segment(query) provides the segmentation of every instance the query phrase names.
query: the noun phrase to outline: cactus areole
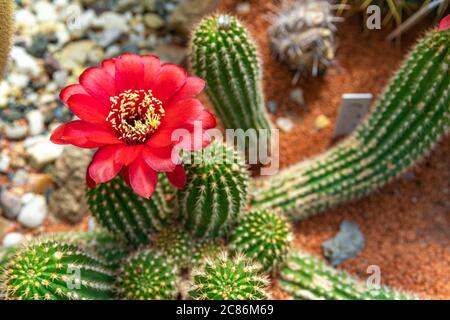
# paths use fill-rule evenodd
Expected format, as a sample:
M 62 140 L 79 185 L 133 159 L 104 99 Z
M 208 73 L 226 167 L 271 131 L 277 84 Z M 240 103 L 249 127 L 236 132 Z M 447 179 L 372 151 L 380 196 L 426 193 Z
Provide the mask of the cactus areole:
M 216 123 L 214 116 L 206 110 L 200 101 L 194 98 L 204 89 L 204 81 L 195 77 L 188 77 L 185 69 L 173 64 L 161 64 L 158 57 L 146 55 L 125 54 L 117 58 L 103 61 L 100 66 L 87 69 L 80 75 L 79 84 L 70 85 L 61 90 L 60 99 L 80 119 L 61 125 L 53 133 L 51 139 L 56 144 L 70 144 L 83 148 L 99 148 L 87 170 L 86 179 L 89 187 L 94 187 L 98 184 L 108 182 L 121 172 L 126 182 L 138 195 L 147 198 L 153 194 L 157 181 L 157 172 L 165 172 L 172 185 L 180 188 L 184 186 L 186 180 L 184 171 L 172 151 L 176 145 L 189 149 L 203 147 L 210 142 L 205 133 L 207 129 L 215 127 Z M 183 134 L 180 139 L 171 139 L 175 129 L 183 129 Z

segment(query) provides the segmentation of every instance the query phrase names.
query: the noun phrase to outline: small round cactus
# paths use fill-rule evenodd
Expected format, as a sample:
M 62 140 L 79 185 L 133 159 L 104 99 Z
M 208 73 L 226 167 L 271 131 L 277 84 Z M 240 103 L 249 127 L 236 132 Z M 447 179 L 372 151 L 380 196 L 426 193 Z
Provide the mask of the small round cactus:
M 118 274 L 116 281 L 116 287 L 120 298 L 128 300 L 166 300 L 175 299 L 177 294 L 176 275 L 176 268 L 174 264 L 165 257 L 155 251 L 147 250 L 139 251 L 124 262 Z
M 192 256 L 193 240 L 187 232 L 182 228 L 176 225 L 172 225 L 162 230 L 157 234 L 155 236 L 153 240 L 154 247 L 165 256 L 172 261 L 181 268 L 184 268 L 190 266 L 192 261 Z
M 271 46 L 274 52 L 279 59 L 287 64 L 292 70 L 296 71 L 294 82 L 303 74 L 311 73 L 314 77 L 323 73 L 332 62 L 335 57 L 336 46 L 335 33 L 336 29 L 334 23 L 342 18 L 334 17 L 333 6 L 329 1 L 319 0 L 301 0 L 285 6 L 272 18 L 272 24 L 268 30 Z
M 292 237 L 290 230 L 290 226 L 284 217 L 272 211 L 266 210 L 261 211 L 251 211 L 245 215 L 235 230 L 230 242 L 230 249 L 243 252 L 247 256 L 261 263 L 266 271 L 275 270 L 285 259 L 289 250 Z
M 2 284 L 1 289 L 1 295 L 8 300 L 37 300 L 98 299 L 111 299 L 113 295 L 113 274 L 100 259 L 82 251 L 75 245 L 60 243 L 53 241 L 37 241 L 19 249 L 4 269 L 0 278 Z
M 192 257 L 192 265 L 195 267 L 201 266 L 204 263 L 209 259 L 213 259 L 217 257 L 223 250 L 223 246 L 220 241 L 212 239 L 201 239 L 196 241 L 193 248 Z
M 123 180 L 120 176 L 93 189 L 88 189 L 86 195 L 91 212 L 98 222 L 113 234 L 119 237 L 135 247 L 148 244 L 150 241 L 152 232 L 159 230 L 165 225 L 172 215 L 171 209 L 167 202 L 165 186 L 168 182 L 160 175 L 160 181 L 154 193 L 150 199 L 143 198 L 134 193 L 132 189 L 128 188 Z
M 201 267 L 193 269 L 193 287 L 189 294 L 191 298 L 198 300 L 264 300 L 269 298 L 269 294 L 267 290 L 269 281 L 266 276 L 261 273 L 261 266 L 257 263 L 244 256 L 239 254 L 233 258 L 229 258 L 227 252 L 222 252 L 219 256 L 213 259 L 208 259 Z
M 210 146 L 200 151 L 193 152 L 190 157 L 185 163 L 185 168 L 187 175 L 187 183 L 185 188 L 178 190 L 177 195 L 180 213 L 180 219 L 187 230 L 191 231 L 195 237 L 227 237 L 239 220 L 243 209 L 247 203 L 248 173 L 245 164 L 240 158 L 236 151 L 219 142 L 213 142 Z

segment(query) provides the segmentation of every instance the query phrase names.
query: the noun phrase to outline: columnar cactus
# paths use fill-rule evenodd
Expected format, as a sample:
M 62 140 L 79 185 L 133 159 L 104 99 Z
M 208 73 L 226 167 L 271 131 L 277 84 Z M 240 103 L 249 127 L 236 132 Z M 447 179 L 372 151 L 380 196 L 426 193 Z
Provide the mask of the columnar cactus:
M 271 124 L 265 106 L 261 81 L 261 67 L 255 43 L 246 30 L 236 18 L 222 14 L 208 17 L 201 21 L 194 33 L 192 38 L 191 63 L 195 73 L 207 81 L 206 92 L 214 106 L 216 112 L 226 129 L 271 129 Z
M 324 154 L 296 165 L 267 180 L 257 182 L 254 192 L 253 205 L 260 208 L 278 209 L 287 214 L 291 215 L 294 220 L 299 220 L 322 211 L 327 208 L 364 196 L 391 181 L 406 171 L 427 155 L 440 138 L 446 134 L 450 127 L 450 79 L 449 75 L 450 51 L 448 44 L 450 40 L 450 30 L 444 29 L 430 32 L 418 43 L 393 79 L 369 116 L 356 130 L 354 134 Z
M 286 266 L 281 270 L 281 278 L 279 282 L 280 287 L 290 295 L 292 299 L 309 300 L 325 299 L 332 300 L 405 300 L 414 299 L 414 297 L 393 290 L 387 287 L 381 286 L 377 286 L 371 287 L 365 283 L 353 277 L 347 273 L 333 268 L 318 258 L 303 252 L 293 251 L 288 258 Z
M 96 220 L 106 228 L 113 234 L 125 240 L 130 244 L 134 246 L 144 245 L 150 243 L 151 233 L 162 228 L 170 218 L 172 214 L 172 210 L 166 201 L 165 184 L 169 183 L 160 174 L 160 180 L 152 197 L 148 199 L 140 197 L 129 188 L 125 184 L 122 178 L 118 177 L 93 189 L 87 189 L 86 193 L 89 207 Z
M 183 229 L 175 225 L 165 228 L 157 234 L 155 236 L 152 242 L 156 249 L 163 254 L 181 268 L 185 268 L 191 265 L 193 243 L 194 241 L 187 232 Z
M 292 70 L 296 71 L 295 79 L 304 74 L 311 74 L 315 76 L 322 74 L 335 58 L 336 44 L 335 34 L 336 30 L 334 23 L 342 18 L 334 17 L 334 7 L 332 3 L 328 1 L 306 0 L 301 0 L 285 6 L 272 18 L 271 25 L 268 31 L 271 46 L 274 52 L 279 59 L 287 64 Z
M 231 259 L 223 252 L 216 258 L 207 260 L 202 266 L 193 270 L 193 288 L 189 293 L 191 298 L 198 300 L 264 300 L 269 298 L 268 290 L 268 279 L 260 272 L 261 266 L 243 255 L 238 255 Z
M 10 49 L 12 41 L 12 37 L 14 32 L 13 13 L 13 8 L 14 2 L 11 0 L 0 0 L 0 79 L 2 78 L 8 59 Z
M 75 245 L 60 243 L 53 241 L 43 241 L 29 244 L 18 250 L 2 272 L 0 279 L 2 284 L 0 288 L 1 294 L 5 299 L 38 300 L 97 299 L 109 299 L 113 297 L 113 273 L 106 267 L 105 263 L 96 257 L 82 251 Z
M 247 202 L 247 195 L 248 173 L 243 161 L 234 150 L 219 142 L 214 142 L 203 150 L 192 153 L 190 158 L 185 161 L 185 168 L 187 175 L 187 183 L 185 188 L 178 190 L 177 195 L 181 220 L 187 230 L 191 230 L 196 237 L 226 237 L 238 221 L 242 211 Z
M 272 211 L 266 210 L 261 211 L 253 211 L 246 213 L 231 237 L 230 249 L 242 252 L 247 256 L 261 263 L 263 267 L 266 271 L 275 270 L 284 260 L 288 252 L 292 238 L 289 225 L 286 218 Z
M 127 259 L 123 264 L 118 274 L 116 281 L 116 286 L 119 297 L 128 300 L 164 300 L 175 299 L 177 294 L 176 275 L 176 267 L 167 258 L 156 252 L 148 250 L 139 251 Z

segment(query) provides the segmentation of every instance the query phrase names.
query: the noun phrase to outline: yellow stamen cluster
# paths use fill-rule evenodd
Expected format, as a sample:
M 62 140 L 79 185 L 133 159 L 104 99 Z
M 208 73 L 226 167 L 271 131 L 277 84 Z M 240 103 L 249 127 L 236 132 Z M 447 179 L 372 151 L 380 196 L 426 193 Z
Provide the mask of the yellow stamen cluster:
M 161 123 L 161 119 L 165 114 L 161 101 L 154 97 L 152 90 L 126 90 L 117 96 L 111 97 L 111 110 L 106 120 L 111 124 L 112 128 L 119 133 L 119 138 L 129 144 L 138 144 L 145 143 L 151 134 L 158 128 Z

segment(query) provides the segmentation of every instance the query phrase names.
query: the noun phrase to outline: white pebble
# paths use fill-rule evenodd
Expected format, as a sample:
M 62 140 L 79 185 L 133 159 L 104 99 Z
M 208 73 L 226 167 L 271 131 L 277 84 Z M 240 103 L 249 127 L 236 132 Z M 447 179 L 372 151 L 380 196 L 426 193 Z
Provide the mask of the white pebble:
M 44 196 L 40 195 L 30 194 L 25 194 L 22 199 L 24 205 L 21 210 L 18 217 L 18 221 L 24 226 L 30 228 L 35 228 L 41 226 L 46 216 L 48 211 L 46 201 Z
M 25 242 L 26 240 L 25 236 L 23 234 L 16 232 L 10 232 L 5 235 L 2 243 L 3 247 L 12 247 Z

